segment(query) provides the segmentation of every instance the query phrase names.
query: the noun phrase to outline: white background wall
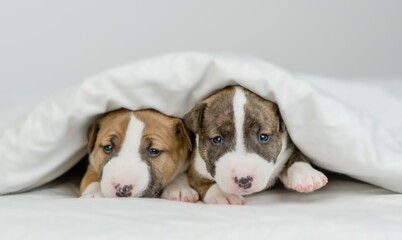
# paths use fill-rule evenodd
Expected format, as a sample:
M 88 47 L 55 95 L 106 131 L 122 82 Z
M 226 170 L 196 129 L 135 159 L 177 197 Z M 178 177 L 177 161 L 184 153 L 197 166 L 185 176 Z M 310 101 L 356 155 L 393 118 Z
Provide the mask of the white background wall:
M 1 0 L 0 6 L 0 115 L 3 122 L 7 120 L 7 112 L 19 111 L 10 106 L 19 106 L 30 107 L 53 92 L 107 68 L 146 57 L 175 51 L 198 50 L 245 53 L 257 55 L 292 71 L 344 78 L 402 78 L 402 1 L 394 0 L 306 0 L 282 1 L 245 0 L 162 0 L 158 1 L 114 0 L 68 0 L 63 1 L 45 0 Z

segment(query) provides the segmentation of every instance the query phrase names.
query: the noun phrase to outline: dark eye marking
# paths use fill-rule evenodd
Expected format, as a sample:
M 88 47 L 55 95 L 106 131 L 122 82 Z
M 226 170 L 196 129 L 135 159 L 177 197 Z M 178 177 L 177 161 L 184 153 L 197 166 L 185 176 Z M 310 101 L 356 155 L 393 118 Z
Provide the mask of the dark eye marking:
M 264 143 L 268 142 L 271 138 L 271 134 L 261 133 L 258 137 L 259 142 Z
M 212 140 L 214 144 L 222 144 L 223 142 L 223 140 L 221 136 L 215 136 Z

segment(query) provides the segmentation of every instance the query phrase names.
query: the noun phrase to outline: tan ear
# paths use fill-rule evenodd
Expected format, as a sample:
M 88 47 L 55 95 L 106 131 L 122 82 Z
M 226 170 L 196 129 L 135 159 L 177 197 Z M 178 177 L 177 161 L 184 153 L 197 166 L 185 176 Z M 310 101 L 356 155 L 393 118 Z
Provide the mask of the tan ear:
M 189 112 L 183 118 L 184 123 L 188 129 L 190 129 L 193 133 L 197 134 L 200 128 L 203 119 L 204 111 L 207 105 L 207 104 L 202 102 L 198 104 Z
M 88 131 L 88 152 L 89 154 L 93 151 L 94 145 L 96 141 L 97 135 L 99 131 L 100 127 L 99 122 L 99 120 L 96 120 L 92 125 Z
M 176 126 L 176 134 L 180 134 L 188 148 L 188 150 L 192 151 L 193 145 L 192 137 L 191 136 L 191 132 L 186 127 L 181 119 L 178 119 L 178 122 Z

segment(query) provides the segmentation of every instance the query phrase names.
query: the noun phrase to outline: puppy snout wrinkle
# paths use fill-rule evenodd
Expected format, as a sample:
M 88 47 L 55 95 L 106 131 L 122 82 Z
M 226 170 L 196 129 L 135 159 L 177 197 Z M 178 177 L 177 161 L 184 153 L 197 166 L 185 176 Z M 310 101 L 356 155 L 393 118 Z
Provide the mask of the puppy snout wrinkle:
M 251 176 L 246 176 L 248 177 L 241 177 L 239 180 L 236 176 L 234 179 L 234 182 L 238 184 L 240 188 L 247 189 L 251 187 L 253 179 Z
M 133 187 L 130 183 L 130 185 L 123 185 L 123 186 L 119 184 L 118 183 L 115 187 L 116 191 L 116 196 L 121 197 L 130 197 L 132 194 L 131 189 L 132 191 Z

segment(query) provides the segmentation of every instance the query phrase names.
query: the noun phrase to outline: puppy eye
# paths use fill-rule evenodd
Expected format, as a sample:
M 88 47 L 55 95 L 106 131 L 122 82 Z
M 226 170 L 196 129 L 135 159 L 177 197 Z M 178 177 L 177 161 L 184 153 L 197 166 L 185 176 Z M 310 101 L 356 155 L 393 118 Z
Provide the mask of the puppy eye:
M 217 136 L 212 139 L 213 143 L 218 144 L 224 143 L 223 142 L 223 141 L 222 137 L 218 136 Z
M 113 150 L 113 146 L 111 145 L 105 145 L 103 148 L 104 152 L 107 154 L 111 154 Z
M 160 151 L 156 149 L 153 148 L 148 150 L 148 155 L 151 157 L 156 157 L 160 155 L 161 151 Z
M 263 142 L 268 142 L 270 140 L 271 136 L 272 135 L 270 135 L 263 133 L 259 135 L 259 141 L 265 143 Z

